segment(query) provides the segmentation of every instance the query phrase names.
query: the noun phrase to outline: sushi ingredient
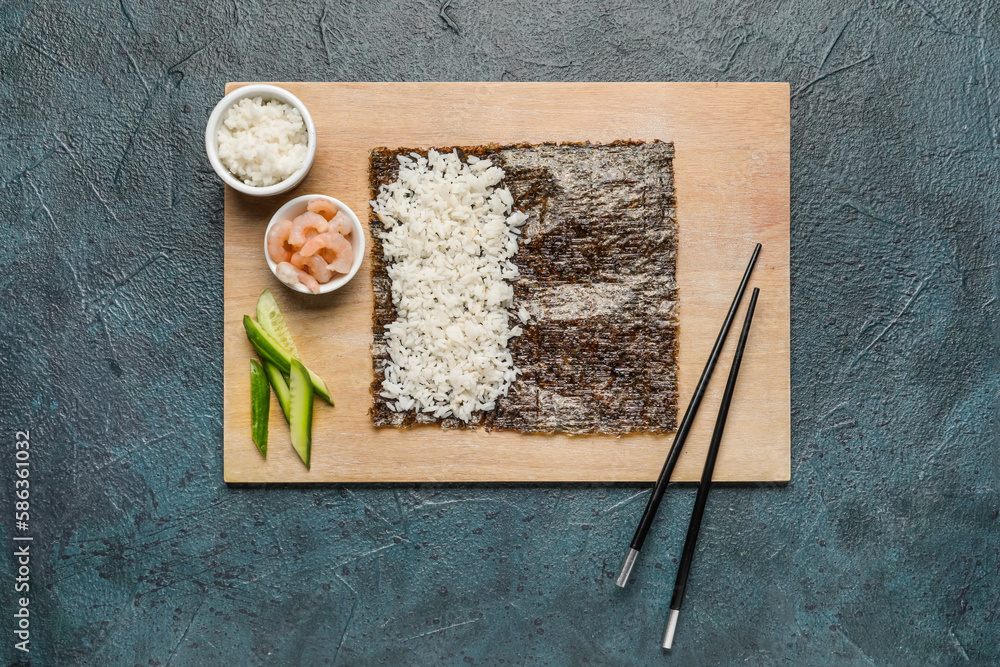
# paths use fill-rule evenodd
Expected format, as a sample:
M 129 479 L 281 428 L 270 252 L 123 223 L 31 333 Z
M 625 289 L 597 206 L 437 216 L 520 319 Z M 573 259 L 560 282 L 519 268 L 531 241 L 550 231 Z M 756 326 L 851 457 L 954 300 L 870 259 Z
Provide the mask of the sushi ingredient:
M 263 368 L 269 382 L 274 391 L 286 420 L 286 422 L 290 422 L 290 397 L 288 383 L 278 367 L 270 361 L 264 360 L 262 363 Z
M 289 388 L 291 412 L 290 420 L 291 442 L 307 469 L 311 466 L 311 431 L 313 412 L 313 386 L 310 380 L 310 373 L 298 360 L 292 358 L 290 366 Z
M 243 321 L 248 339 L 262 358 L 275 364 L 283 373 L 288 373 L 293 359 L 290 353 L 283 348 L 250 317 L 245 315 Z M 310 370 L 306 369 L 315 391 L 319 395 L 327 402 L 334 405 L 328 389 L 322 379 Z
M 294 250 L 288 243 L 289 236 L 291 232 L 292 225 L 292 221 L 288 220 L 282 220 L 271 228 L 267 235 L 267 241 L 268 253 L 275 263 L 289 262 Z
M 386 256 L 379 235 L 386 223 L 373 213 L 369 218 L 374 244 L 371 258 L 374 299 L 372 417 L 373 425 L 402 427 L 437 422 L 446 427 L 481 425 L 487 429 L 514 430 L 525 433 L 669 433 L 677 427 L 678 288 L 675 276 L 678 239 L 672 143 L 619 141 L 607 144 L 538 144 L 462 146 L 456 148 L 463 160 L 486 159 L 504 172 L 504 183 L 517 208 L 529 216 L 513 262 L 520 275 L 513 285 L 512 325 L 523 327 L 523 334 L 509 340 L 507 347 L 518 374 L 508 393 L 497 398 L 493 411 L 475 412 L 468 423 L 405 407 L 383 386 L 395 357 L 390 328 L 398 317 L 395 262 Z M 425 150 L 377 148 L 370 153 L 369 189 L 373 198 L 403 173 L 404 161 Z
M 320 286 L 342 275 L 350 273 L 354 264 L 355 254 L 351 239 L 353 221 L 330 200 L 324 197 L 316 197 L 308 202 L 306 211 L 290 221 L 284 220 L 272 225 L 267 235 L 267 252 L 271 260 L 276 263 L 275 273 L 279 280 L 292 287 L 302 285 L 314 293 L 320 293 Z
M 305 257 L 313 256 L 322 251 L 325 262 L 331 271 L 342 273 L 349 272 L 354 260 L 354 254 L 351 244 L 342 234 L 334 232 L 324 232 L 310 239 L 303 245 L 300 252 Z
M 307 211 L 293 220 L 292 228 L 288 237 L 288 244 L 295 248 L 300 248 L 306 241 L 306 234 L 308 230 L 314 230 L 318 233 L 325 232 L 329 229 L 329 224 L 328 220 L 319 214 Z
M 266 459 L 267 452 L 268 425 L 270 402 L 270 391 L 267 377 L 263 368 L 257 360 L 251 358 L 250 365 L 251 380 L 250 384 L 251 398 L 251 430 L 252 438 L 262 456 Z
M 265 289 L 260 295 L 256 304 L 256 317 L 261 328 L 275 339 L 279 345 L 289 352 L 292 357 L 299 359 L 301 358 L 286 322 L 270 289 Z
M 257 97 L 240 99 L 229 109 L 216 135 L 219 160 L 238 179 L 251 186 L 264 187 L 279 183 L 292 176 L 305 163 L 308 145 L 308 132 L 300 112 L 289 104 Z
M 518 374 L 507 344 L 523 330 L 511 324 L 514 294 L 512 283 L 520 276 L 512 258 L 518 251 L 518 235 L 528 216 L 513 209 L 513 198 L 503 182 L 504 172 L 489 160 L 463 159 L 455 152 L 440 153 L 432 149 L 422 154 L 398 155 L 398 173 L 396 179 L 381 185 L 371 206 L 377 217 L 371 231 L 379 240 L 396 316 L 386 324 L 384 337 L 376 342 L 376 360 L 385 353 L 384 372 L 379 394 L 394 412 L 418 411 L 439 419 L 452 417 L 466 423 L 495 408 L 497 399 L 506 395 Z M 304 254 L 321 241 L 318 236 L 303 248 Z

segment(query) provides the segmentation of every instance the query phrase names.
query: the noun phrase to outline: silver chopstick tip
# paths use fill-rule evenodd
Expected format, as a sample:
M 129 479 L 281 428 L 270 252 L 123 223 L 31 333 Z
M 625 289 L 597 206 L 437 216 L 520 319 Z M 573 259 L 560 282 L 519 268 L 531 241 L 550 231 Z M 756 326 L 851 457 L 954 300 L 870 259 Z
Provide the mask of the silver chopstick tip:
M 619 575 L 616 581 L 617 586 L 621 588 L 625 587 L 639 553 L 639 551 L 634 548 L 630 548 Z
M 662 648 L 671 650 L 679 614 L 679 610 L 671 609 L 662 645 Z

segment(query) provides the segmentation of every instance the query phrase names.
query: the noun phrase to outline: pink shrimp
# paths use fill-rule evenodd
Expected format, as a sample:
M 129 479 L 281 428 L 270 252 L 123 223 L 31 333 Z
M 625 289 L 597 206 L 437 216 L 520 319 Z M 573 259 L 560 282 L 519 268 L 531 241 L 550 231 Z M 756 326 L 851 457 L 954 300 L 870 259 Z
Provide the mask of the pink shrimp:
M 329 222 L 319 214 L 308 211 L 294 219 L 291 230 L 288 237 L 288 243 L 298 249 L 306 240 L 305 234 L 308 229 L 314 229 L 321 233 L 326 232 L 329 228 Z
M 342 212 L 338 211 L 334 217 L 330 221 L 330 227 L 329 231 L 339 233 L 345 237 L 351 234 L 353 230 L 353 224 L 350 218 Z
M 328 263 L 331 270 L 341 273 L 346 273 L 350 272 L 354 259 L 353 249 L 349 241 L 340 234 L 333 231 L 319 234 L 311 239 L 301 248 L 300 252 L 303 257 L 308 257 L 326 250 L 323 254 L 324 258 Z
M 277 263 L 288 262 L 292 256 L 292 251 L 287 244 L 292 225 L 292 222 L 288 220 L 282 220 L 272 227 L 267 236 L 267 242 L 268 252 L 272 260 Z
M 298 253 L 294 253 L 291 259 L 291 264 L 297 268 L 308 272 L 321 284 L 328 283 L 333 277 L 333 273 L 330 269 L 326 261 L 318 254 L 305 257 Z
M 349 217 L 341 211 L 328 199 L 317 197 L 308 203 L 308 210 L 321 215 L 330 222 L 330 227 L 329 231 L 337 232 L 347 237 L 353 230 L 353 224 Z
M 276 274 L 279 279 L 286 284 L 292 286 L 297 284 L 301 284 L 314 293 L 318 293 L 320 288 L 319 284 L 316 279 L 308 273 L 297 268 L 289 262 L 280 262 L 276 268 Z
M 322 215 L 325 219 L 330 220 L 340 211 L 333 203 L 332 201 L 322 197 L 318 197 L 309 201 L 307 208 L 310 211 Z

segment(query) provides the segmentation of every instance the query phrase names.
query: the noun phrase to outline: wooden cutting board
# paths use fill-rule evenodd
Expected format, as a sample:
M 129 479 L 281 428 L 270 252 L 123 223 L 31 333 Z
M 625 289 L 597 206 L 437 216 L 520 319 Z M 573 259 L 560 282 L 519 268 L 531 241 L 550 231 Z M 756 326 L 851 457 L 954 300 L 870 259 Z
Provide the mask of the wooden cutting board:
M 605 142 L 621 139 L 674 141 L 679 243 L 677 274 L 680 298 L 679 414 L 683 414 L 755 243 L 762 242 L 763 250 L 751 284 L 762 291 L 714 475 L 716 481 L 781 482 L 790 480 L 789 88 L 786 83 L 278 83 L 303 100 L 315 120 L 318 149 L 308 178 L 292 192 L 263 200 L 225 189 L 224 466 L 226 482 L 286 482 L 655 481 L 672 441 L 672 435 L 576 436 L 452 430 L 429 426 L 405 430 L 373 428 L 370 419 L 372 289 L 369 258 L 349 285 L 328 296 L 300 295 L 282 286 L 268 270 L 262 250 L 264 230 L 275 209 L 292 197 L 312 193 L 332 195 L 350 206 L 364 223 L 368 217 L 368 155 L 371 148 L 584 141 Z M 287 429 L 276 400 L 272 401 L 268 460 L 263 460 L 249 437 L 249 360 L 254 354 L 242 327 L 242 315 L 254 313 L 256 298 L 269 287 L 281 306 L 306 364 L 327 381 L 337 407 L 317 401 L 314 413 L 312 469 L 307 471 L 290 446 Z M 747 296 L 672 478 L 677 481 L 698 481 L 746 306 Z M 230 83 L 227 92 L 245 84 Z

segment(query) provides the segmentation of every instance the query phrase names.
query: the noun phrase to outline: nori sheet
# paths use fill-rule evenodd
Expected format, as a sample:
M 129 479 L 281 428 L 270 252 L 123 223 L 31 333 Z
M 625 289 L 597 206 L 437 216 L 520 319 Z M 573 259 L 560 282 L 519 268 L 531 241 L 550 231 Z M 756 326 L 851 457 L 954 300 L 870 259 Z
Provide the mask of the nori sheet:
M 667 433 L 676 429 L 678 332 L 676 270 L 677 232 L 672 143 L 619 141 L 608 144 L 530 144 L 437 148 L 490 159 L 505 171 L 504 183 L 514 196 L 514 207 L 529 215 L 515 261 L 522 277 L 515 283 L 515 311 L 523 304 L 532 316 L 521 335 L 507 344 L 521 375 L 495 409 L 470 424 L 415 412 L 395 413 L 379 394 L 388 357 L 384 343 L 385 326 L 396 318 L 378 232 L 382 225 L 373 211 L 368 211 L 373 240 L 372 275 L 374 293 L 373 404 L 370 411 L 374 425 L 403 427 L 438 422 L 444 427 L 478 426 L 532 433 Z M 426 155 L 426 149 L 378 148 L 371 151 L 369 176 L 372 200 L 382 185 L 396 180 L 399 166 L 396 156 L 415 152 Z

